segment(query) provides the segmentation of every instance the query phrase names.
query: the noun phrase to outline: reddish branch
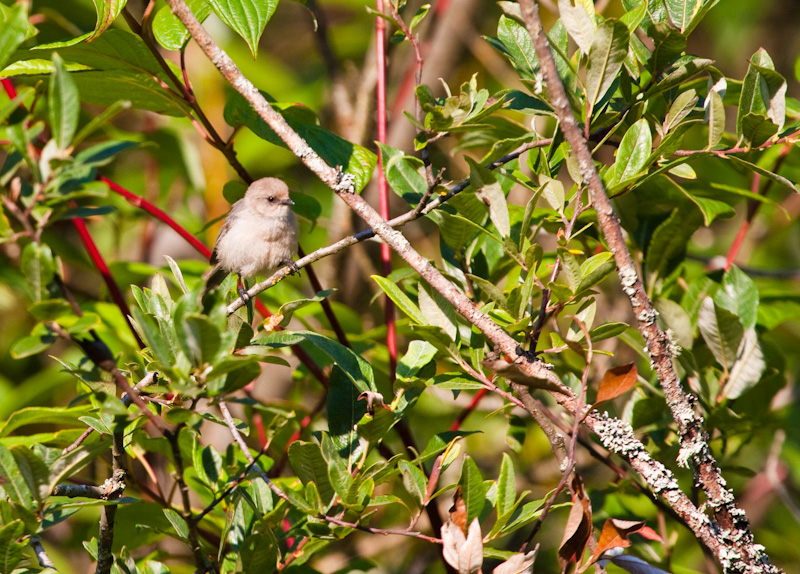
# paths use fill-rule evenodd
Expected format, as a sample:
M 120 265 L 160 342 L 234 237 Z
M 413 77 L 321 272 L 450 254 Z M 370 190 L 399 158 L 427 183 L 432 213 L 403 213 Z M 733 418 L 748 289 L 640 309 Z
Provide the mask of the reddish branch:
M 376 17 L 376 37 L 377 109 L 377 142 L 386 143 L 386 128 L 387 124 L 386 101 L 386 33 L 385 20 L 381 17 Z M 387 329 L 386 340 L 389 357 L 389 378 L 394 381 L 397 364 L 397 344 L 394 306 L 389 296 L 384 297 L 384 315 Z M 380 215 L 385 219 L 389 220 L 389 191 L 383 167 L 382 150 L 378 149 L 377 170 Z M 383 275 L 388 276 L 391 272 L 391 251 L 389 246 L 383 242 L 381 246 L 381 255 Z M 383 0 L 376 0 L 376 9 L 379 14 L 383 14 Z

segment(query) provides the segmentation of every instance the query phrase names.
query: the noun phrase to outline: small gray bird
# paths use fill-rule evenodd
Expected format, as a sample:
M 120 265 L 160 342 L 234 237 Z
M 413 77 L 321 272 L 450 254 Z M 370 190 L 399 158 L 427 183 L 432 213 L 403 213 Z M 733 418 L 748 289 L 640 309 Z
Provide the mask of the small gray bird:
M 291 207 L 294 203 L 289 196 L 288 185 L 276 178 L 267 177 L 257 180 L 250 185 L 243 198 L 234 203 L 217 237 L 210 261 L 214 266 L 207 283 L 206 292 L 218 286 L 230 272 L 236 273 L 241 281 L 237 289 L 243 301 L 247 302 L 246 289 L 242 284 L 244 279 L 267 275 L 282 265 L 290 265 L 296 269 L 292 256 L 297 252 L 298 225 Z

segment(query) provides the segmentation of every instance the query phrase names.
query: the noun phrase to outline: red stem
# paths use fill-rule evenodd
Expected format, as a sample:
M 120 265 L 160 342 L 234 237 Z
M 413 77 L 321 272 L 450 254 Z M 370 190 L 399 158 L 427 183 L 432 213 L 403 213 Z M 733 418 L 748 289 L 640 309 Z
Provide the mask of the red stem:
M 476 392 L 471 402 L 459 415 L 451 426 L 449 430 L 454 431 L 459 430 L 465 419 L 475 410 L 481 399 L 485 396 L 489 389 L 483 388 Z
M 377 86 L 377 140 L 381 143 L 386 143 L 386 128 L 387 124 L 386 103 L 386 60 L 385 19 L 378 17 L 376 21 Z M 397 344 L 394 308 L 392 301 L 386 296 L 385 301 L 385 318 L 387 329 L 387 345 L 389 356 L 389 363 L 390 380 L 394 381 L 397 362 Z M 389 219 L 389 205 L 388 186 L 383 170 L 382 154 L 378 149 L 378 174 L 379 212 L 385 220 Z M 391 248 L 387 243 L 381 243 L 381 255 L 384 276 L 388 276 L 391 272 Z M 379 13 L 383 13 L 383 0 L 376 0 L 376 8 Z
M 180 225 L 166 213 L 145 199 L 133 193 L 112 181 L 100 175 L 99 180 L 107 184 L 111 190 L 125 198 L 131 205 L 141 208 L 152 215 L 175 231 L 191 245 L 202 255 L 206 258 L 210 258 L 211 252 L 208 247 L 201 242 L 193 235 Z
M 0 81 L 9 98 L 13 99 L 17 97 L 17 93 L 12 81 L 6 78 L 0 79 L 0 80 Z
M 752 199 L 748 201 L 748 207 L 745 221 L 743 221 L 726 257 L 725 271 L 729 270 L 733 263 L 743 242 L 748 229 L 760 205 L 758 201 Z M 754 173 L 751 185 L 751 192 L 755 194 L 765 195 L 772 183 L 772 180 L 768 181 L 763 190 L 759 189 L 762 177 L 761 174 Z M 792 148 L 792 144 L 784 143 L 779 156 L 775 163 L 773 170 L 776 173 Z

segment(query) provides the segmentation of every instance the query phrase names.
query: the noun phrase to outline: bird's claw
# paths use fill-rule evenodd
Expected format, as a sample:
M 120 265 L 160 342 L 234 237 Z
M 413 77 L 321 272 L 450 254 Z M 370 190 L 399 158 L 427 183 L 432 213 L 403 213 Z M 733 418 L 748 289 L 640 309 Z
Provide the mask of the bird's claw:
M 244 286 L 238 283 L 237 287 L 237 291 L 242 301 L 242 305 L 247 305 L 251 298 L 247 293 L 247 292 Z
M 288 259 L 284 260 L 284 264 L 290 268 L 290 275 L 292 275 L 296 274 L 300 275 L 300 268 L 294 260 Z
M 538 353 L 535 351 L 521 349 L 523 348 L 519 345 L 515 349 L 516 356 L 523 358 L 530 363 L 538 360 Z

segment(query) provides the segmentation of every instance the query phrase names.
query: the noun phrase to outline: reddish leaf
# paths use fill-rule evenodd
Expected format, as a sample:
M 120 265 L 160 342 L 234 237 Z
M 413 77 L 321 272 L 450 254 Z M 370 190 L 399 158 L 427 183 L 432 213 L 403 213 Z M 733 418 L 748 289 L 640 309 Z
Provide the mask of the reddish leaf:
M 467 510 L 465 502 L 462 495 L 461 486 L 457 486 L 453 500 L 453 506 L 449 509 L 450 517 L 450 521 L 455 525 L 459 527 L 466 537 L 467 531 Z
M 660 535 L 655 532 L 652 528 L 646 526 L 641 529 L 636 533 L 651 541 L 656 541 L 662 543 L 664 542 Z
M 595 404 L 613 399 L 621 395 L 629 390 L 635 385 L 638 376 L 638 372 L 635 364 L 632 363 L 611 368 L 607 371 L 602 378 L 596 399 Z
M 599 541 L 591 558 L 588 563 L 594 563 L 605 552 L 613 548 L 623 548 L 628 547 L 632 544 L 628 539 L 629 534 L 638 530 L 644 526 L 644 522 L 638 521 L 625 521 L 614 519 L 607 519 L 603 526 Z
M 583 571 L 591 565 L 599 560 L 603 554 L 614 548 L 625 548 L 631 545 L 629 538 L 631 534 L 637 533 L 651 540 L 662 540 L 651 528 L 647 527 L 643 521 L 630 521 L 611 518 L 604 523 L 600 538 L 593 554 L 581 570 Z
M 592 534 L 592 520 L 591 503 L 579 477 L 575 476 L 572 484 L 573 496 L 572 505 L 562 541 L 558 551 L 558 558 L 563 569 L 568 564 L 578 562 L 583 554 L 587 543 Z

